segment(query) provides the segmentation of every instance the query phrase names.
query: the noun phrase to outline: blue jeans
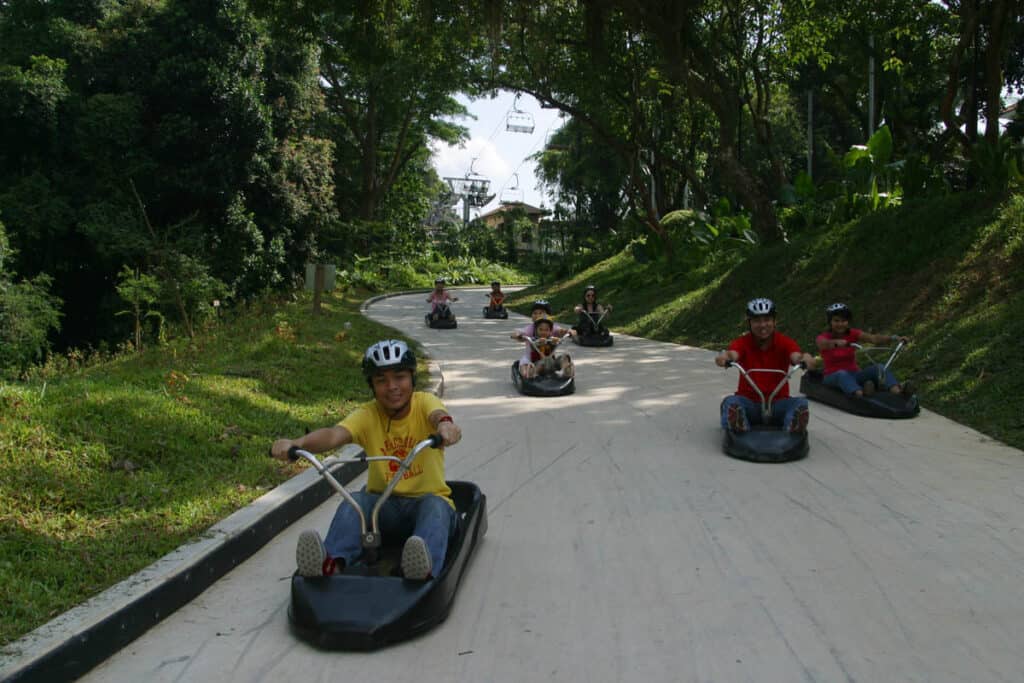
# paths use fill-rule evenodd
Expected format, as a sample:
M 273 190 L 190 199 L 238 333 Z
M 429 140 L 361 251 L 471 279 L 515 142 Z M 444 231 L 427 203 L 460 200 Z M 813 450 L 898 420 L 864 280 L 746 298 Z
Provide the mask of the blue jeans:
M 431 557 L 432 573 L 436 576 L 443 567 L 449 538 L 455 529 L 456 517 L 454 509 L 441 497 L 434 495 L 415 497 L 391 495 L 380 509 L 378 520 L 382 537 L 386 539 L 396 536 L 403 539 L 415 534 L 423 539 Z M 362 552 L 358 514 L 350 504 L 344 502 L 337 509 L 324 542 L 327 552 L 333 557 L 343 559 L 349 564 L 358 559 Z M 364 512 L 368 529 L 372 526 L 371 511 L 381 495 L 366 492 L 365 488 L 352 494 Z
M 855 392 L 863 389 L 863 384 L 869 380 L 874 381 L 878 389 L 883 390 L 898 384 L 898 380 L 892 372 L 880 364 L 876 364 L 855 372 L 845 371 L 839 371 L 826 375 L 823 380 L 823 385 L 840 388 L 845 395 L 851 395 Z M 880 378 L 885 378 L 880 382 Z
M 733 394 L 725 398 L 721 405 L 721 425 L 723 429 L 728 429 L 727 417 L 729 405 L 740 405 L 743 409 L 750 425 L 764 424 L 783 425 L 788 429 L 793 423 L 797 410 L 801 408 L 808 409 L 808 399 L 801 397 L 794 397 L 778 399 L 772 403 L 772 416 L 766 423 L 763 419 L 760 403 L 743 396 Z

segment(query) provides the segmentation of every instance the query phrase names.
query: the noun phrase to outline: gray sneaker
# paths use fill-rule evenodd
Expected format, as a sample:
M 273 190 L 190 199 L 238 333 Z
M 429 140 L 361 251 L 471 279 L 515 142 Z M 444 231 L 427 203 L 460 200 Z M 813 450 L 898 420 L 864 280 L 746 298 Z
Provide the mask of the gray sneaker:
M 320 536 L 316 530 L 308 529 L 301 532 L 296 547 L 296 561 L 298 574 L 304 577 L 316 577 L 323 576 L 325 565 L 329 558 Z
M 410 536 L 404 544 L 401 559 L 401 566 L 403 575 L 406 579 L 423 581 L 431 576 L 431 559 L 424 540 L 417 536 Z

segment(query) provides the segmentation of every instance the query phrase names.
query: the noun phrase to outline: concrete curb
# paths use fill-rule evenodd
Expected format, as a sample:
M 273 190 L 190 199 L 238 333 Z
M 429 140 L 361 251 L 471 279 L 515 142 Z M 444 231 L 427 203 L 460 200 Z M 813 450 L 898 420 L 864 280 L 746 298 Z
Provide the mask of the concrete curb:
M 71 680 L 80 677 L 196 596 L 259 549 L 285 528 L 329 498 L 335 492 L 315 470 L 309 469 L 277 487 L 207 530 L 200 538 L 184 545 L 142 570 L 5 647 L 0 665 L 0 680 L 5 682 Z M 337 479 L 348 483 L 365 469 L 365 463 L 341 462 L 337 456 L 325 459 Z M 350 458 L 363 452 L 358 446 L 350 445 L 341 450 L 343 457 Z
M 0 650 L 0 681 L 6 683 L 68 681 L 80 677 L 124 647 L 179 608 L 193 599 L 236 566 L 246 560 L 284 529 L 334 495 L 335 491 L 315 470 L 310 469 L 285 482 L 207 530 L 200 538 L 181 547 L 139 572 L 40 627 Z M 324 461 L 339 482 L 346 484 L 366 470 L 366 463 L 342 462 L 363 453 L 359 446 L 349 445 Z M 445 385 L 440 365 L 432 361 L 428 364 L 433 382 L 424 389 L 442 397 Z M 367 300 L 361 307 L 362 312 L 375 301 L 398 294 L 394 293 Z

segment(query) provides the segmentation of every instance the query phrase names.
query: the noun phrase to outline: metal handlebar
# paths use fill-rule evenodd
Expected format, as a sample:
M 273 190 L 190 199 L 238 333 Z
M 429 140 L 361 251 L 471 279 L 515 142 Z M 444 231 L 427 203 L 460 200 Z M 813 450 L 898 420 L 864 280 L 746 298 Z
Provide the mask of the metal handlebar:
M 552 352 L 554 348 L 558 346 L 566 337 L 571 336 L 569 332 L 559 337 L 538 338 L 526 335 L 522 335 L 523 339 L 527 341 L 538 353 L 544 356 L 537 344 L 538 341 L 545 341 L 553 347 Z
M 883 372 L 888 370 L 896 358 L 907 345 L 904 341 L 900 340 L 895 347 L 872 346 L 866 347 L 857 343 L 851 343 L 850 346 L 864 353 L 871 360 L 873 364 L 877 364 L 871 356 L 871 351 L 892 351 L 888 359 L 883 365 Z
M 763 414 L 766 418 L 772 416 L 772 401 L 778 393 L 788 382 L 790 378 L 796 370 L 808 368 L 804 361 L 790 365 L 788 370 L 768 368 L 752 368 L 748 371 L 736 361 L 726 360 L 725 367 L 736 367 L 761 399 Z M 776 373 L 784 375 L 774 389 L 767 398 L 749 374 L 754 372 Z
M 334 477 L 313 453 L 295 446 L 289 447 L 288 458 L 293 461 L 303 458 L 308 461 L 357 512 L 360 522 L 361 543 L 363 548 L 378 548 L 382 542 L 379 527 L 379 511 L 421 451 L 427 448 L 435 448 L 443 444 L 443 438 L 438 434 L 434 434 L 415 445 L 411 452 L 403 459 L 393 456 L 367 456 L 365 452 L 349 461 L 358 462 L 391 461 L 399 463 L 399 468 L 393 475 L 383 493 L 381 493 L 371 513 L 371 524 L 369 532 L 363 510 L 351 494 Z
M 585 310 L 581 310 L 580 313 L 587 315 L 590 319 L 595 328 L 599 327 L 604 318 L 610 313 L 610 310 L 606 308 L 595 321 L 593 316 L 597 314 Z

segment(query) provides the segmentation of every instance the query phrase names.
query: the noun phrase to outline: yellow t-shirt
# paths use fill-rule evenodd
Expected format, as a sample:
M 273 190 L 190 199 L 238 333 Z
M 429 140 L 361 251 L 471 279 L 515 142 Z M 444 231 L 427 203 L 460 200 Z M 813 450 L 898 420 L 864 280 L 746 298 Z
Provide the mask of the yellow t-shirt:
M 391 420 L 375 400 L 365 403 L 342 420 L 340 425 L 352 435 L 353 441 L 362 447 L 368 456 L 388 455 L 404 459 L 412 450 L 414 446 L 435 431 L 427 417 L 436 410 L 444 410 L 444 405 L 433 393 L 413 392 L 409 414 L 403 419 Z M 394 490 L 395 495 L 414 497 L 432 494 L 442 497 L 454 508 L 450 495 L 451 491 L 445 480 L 443 449 L 425 448 L 417 457 Z M 398 468 L 398 463 L 382 461 L 368 463 L 367 492 L 382 493 Z

